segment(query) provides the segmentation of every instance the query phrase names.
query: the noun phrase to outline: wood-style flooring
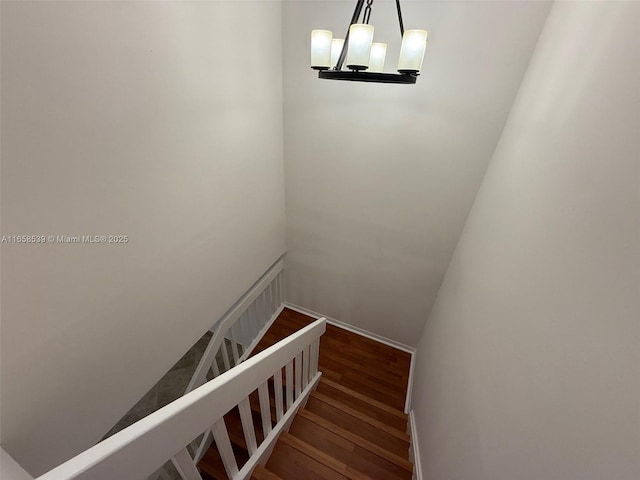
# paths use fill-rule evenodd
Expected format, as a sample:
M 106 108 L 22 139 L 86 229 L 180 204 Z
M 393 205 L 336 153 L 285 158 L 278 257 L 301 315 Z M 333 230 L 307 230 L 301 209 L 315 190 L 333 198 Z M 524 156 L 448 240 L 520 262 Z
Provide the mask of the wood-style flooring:
M 312 392 L 304 408 L 300 409 L 288 431 L 280 435 L 272 454 L 264 467 L 258 466 L 251 477 L 257 480 L 326 480 L 342 479 L 399 480 L 412 478 L 413 466 L 409 460 L 409 437 L 407 433 L 407 415 L 403 413 L 408 382 L 411 354 L 328 324 L 320 343 L 319 366 L 322 376 L 316 390 Z M 286 308 L 270 328 L 255 350 L 254 354 L 267 348 L 308 324 L 315 319 Z M 224 417 L 240 468 L 248 456 L 236 407 Z M 198 466 L 205 479 L 227 480 L 220 457 L 214 445 L 206 454 Z M 257 397 L 256 393 L 250 400 L 256 411 L 254 421 L 259 443 L 263 437 Z

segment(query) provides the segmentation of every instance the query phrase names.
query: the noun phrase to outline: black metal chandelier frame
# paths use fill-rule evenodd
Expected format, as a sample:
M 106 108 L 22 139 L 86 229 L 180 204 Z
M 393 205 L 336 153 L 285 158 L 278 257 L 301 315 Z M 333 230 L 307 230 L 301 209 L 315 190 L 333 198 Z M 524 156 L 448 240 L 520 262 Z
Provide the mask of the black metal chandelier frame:
M 364 25 L 369 23 L 373 0 L 357 0 L 355 9 L 345 37 L 344 43 L 336 65 L 333 69 L 325 69 L 317 68 L 320 70 L 318 76 L 323 79 L 368 82 L 383 83 L 406 84 L 415 84 L 419 73 L 415 72 L 386 73 L 382 72 L 368 72 L 365 70 L 342 70 L 348 48 L 349 32 L 351 25 L 356 24 L 362 15 Z M 400 0 L 396 0 L 396 6 L 401 37 L 404 35 L 404 27 L 400 3 Z

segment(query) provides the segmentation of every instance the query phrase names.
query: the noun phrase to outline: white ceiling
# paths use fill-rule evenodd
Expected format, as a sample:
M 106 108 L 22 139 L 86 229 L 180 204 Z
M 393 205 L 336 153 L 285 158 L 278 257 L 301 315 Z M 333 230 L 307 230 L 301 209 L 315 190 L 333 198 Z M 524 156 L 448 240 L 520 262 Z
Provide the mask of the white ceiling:
M 297 304 L 410 345 L 415 345 L 438 291 L 451 256 L 504 125 L 549 9 L 550 2 L 478 2 L 474 1 L 402 2 L 405 28 L 426 28 L 430 34 L 422 75 L 414 86 L 352 83 L 319 80 L 309 68 L 309 32 L 316 28 L 331 29 L 335 35 L 343 38 L 356 1 L 284 1 L 283 6 L 283 37 L 286 195 L 287 201 L 288 298 Z M 401 41 L 393 1 L 375 1 L 370 23 L 376 27 L 375 40 L 389 42 L 386 71 L 394 71 Z

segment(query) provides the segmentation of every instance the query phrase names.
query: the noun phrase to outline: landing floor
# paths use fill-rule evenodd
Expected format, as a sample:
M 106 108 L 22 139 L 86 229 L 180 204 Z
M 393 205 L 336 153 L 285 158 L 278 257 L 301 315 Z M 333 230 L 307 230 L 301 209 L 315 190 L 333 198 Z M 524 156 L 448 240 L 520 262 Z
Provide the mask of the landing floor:
M 399 410 L 404 410 L 409 374 L 411 355 L 405 352 L 335 326 L 327 324 L 326 333 L 321 337 L 319 363 L 319 369 L 325 378 L 332 380 L 368 397 L 375 399 Z M 316 319 L 290 309 L 285 308 L 254 350 L 253 354 L 265 349 L 312 322 Z

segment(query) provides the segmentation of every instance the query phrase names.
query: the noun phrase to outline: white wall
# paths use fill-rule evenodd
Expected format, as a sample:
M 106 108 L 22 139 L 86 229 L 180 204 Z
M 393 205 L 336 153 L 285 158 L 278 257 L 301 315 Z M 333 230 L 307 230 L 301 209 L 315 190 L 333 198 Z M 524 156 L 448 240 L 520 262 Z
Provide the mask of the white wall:
M 553 7 L 505 129 L 464 230 L 436 302 L 419 343 L 413 401 L 418 427 L 424 478 L 432 480 L 635 480 L 640 478 L 640 170 L 639 61 L 638 24 L 640 5 L 632 2 L 558 2 Z
M 2 245 L 2 446 L 33 474 L 39 474 L 96 442 L 284 251 L 284 211 L 280 2 L 2 2 L 2 235 L 129 235 L 127 245 Z
M 313 28 L 326 28 L 343 37 L 356 2 L 283 2 L 283 44 L 285 103 L 285 165 L 287 212 L 287 300 L 408 345 L 415 345 L 432 305 L 465 220 L 505 122 L 506 118 L 550 5 L 543 2 L 403 2 L 405 28 L 427 28 L 430 32 L 423 73 L 415 86 L 322 81 L 309 67 L 309 34 Z M 401 41 L 393 1 L 374 3 L 371 21 L 376 28 L 376 39 L 389 41 L 387 71 L 395 71 Z

